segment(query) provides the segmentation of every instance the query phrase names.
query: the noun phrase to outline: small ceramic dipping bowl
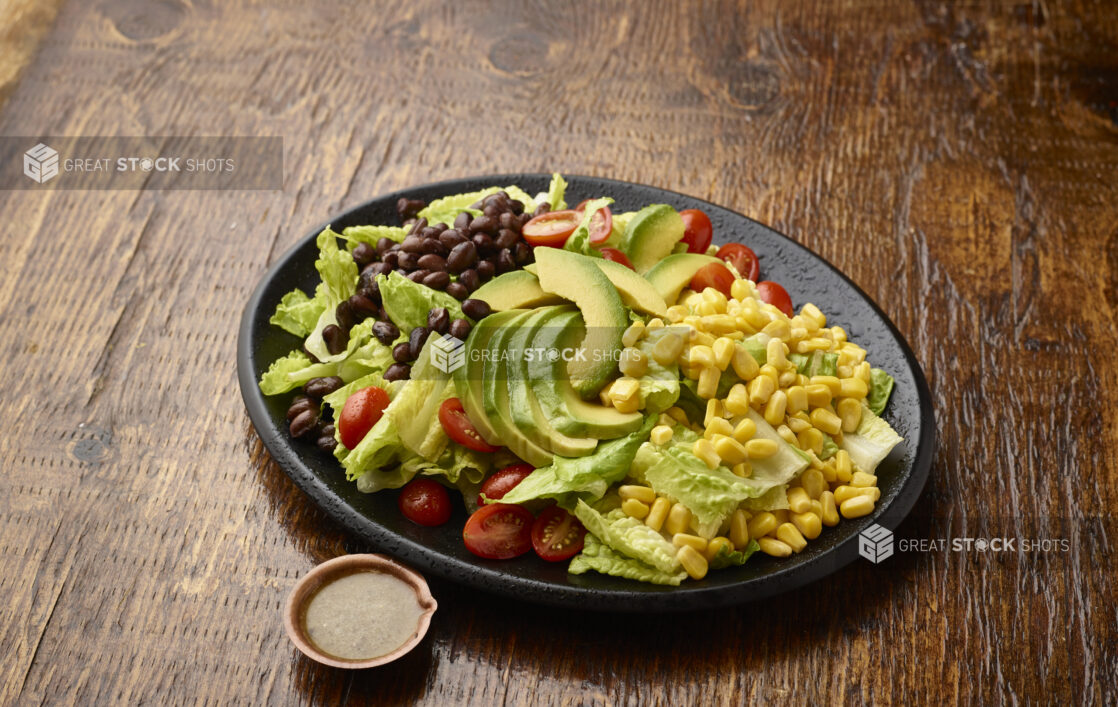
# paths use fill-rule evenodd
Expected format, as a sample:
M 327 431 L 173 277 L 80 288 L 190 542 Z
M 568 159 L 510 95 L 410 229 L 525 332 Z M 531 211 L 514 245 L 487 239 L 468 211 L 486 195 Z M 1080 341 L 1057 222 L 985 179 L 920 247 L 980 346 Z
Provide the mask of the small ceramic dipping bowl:
M 424 637 L 427 632 L 437 605 L 424 578 L 414 571 L 386 556 L 377 554 L 355 554 L 341 556 L 316 566 L 297 583 L 289 596 L 284 613 L 285 629 L 290 639 L 303 654 L 320 663 L 339 668 L 360 669 L 378 666 L 392 662 L 411 651 Z M 372 658 L 353 660 L 342 659 L 322 652 L 308 637 L 304 618 L 308 604 L 318 590 L 327 584 L 350 574 L 365 571 L 374 571 L 394 576 L 414 589 L 417 601 L 422 611 L 413 635 L 392 652 Z

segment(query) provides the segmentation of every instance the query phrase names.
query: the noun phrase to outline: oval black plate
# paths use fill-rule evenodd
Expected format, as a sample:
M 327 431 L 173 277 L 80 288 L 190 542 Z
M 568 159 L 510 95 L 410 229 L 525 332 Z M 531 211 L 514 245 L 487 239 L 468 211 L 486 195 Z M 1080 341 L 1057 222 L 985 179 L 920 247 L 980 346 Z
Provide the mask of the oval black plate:
M 295 286 L 312 293 L 317 280 L 315 237 L 326 224 L 312 231 L 265 274 L 246 306 L 239 334 L 237 361 L 241 392 L 251 420 L 267 449 L 292 480 L 332 517 L 357 536 L 410 563 L 447 578 L 518 599 L 586 609 L 625 611 L 653 611 L 710 608 L 769 597 L 824 577 L 857 558 L 858 533 L 874 522 L 892 529 L 909 513 L 924 487 L 933 456 L 935 425 L 928 386 L 916 359 L 896 328 L 861 290 L 823 259 L 776 231 L 732 211 L 689 196 L 644 185 L 599 178 L 571 176 L 566 198 L 569 204 L 604 195 L 615 198 L 614 212 L 632 211 L 651 203 L 667 203 L 678 209 L 701 208 L 710 216 L 718 241 L 742 241 L 757 251 L 766 278 L 785 284 L 796 306 L 809 301 L 819 304 L 831 322 L 845 326 L 852 340 L 867 348 L 870 360 L 896 377 L 896 386 L 884 417 L 905 438 L 878 470 L 882 496 L 873 515 L 828 528 L 799 555 L 780 560 L 758 554 L 742 567 L 713 572 L 705 580 L 676 587 L 662 587 L 595 574 L 567 575 L 564 562 L 552 566 L 530 554 L 511 561 L 487 561 L 471 555 L 460 539 L 466 511 L 459 503 L 451 522 L 439 528 L 422 528 L 404 519 L 396 507 L 397 491 L 363 494 L 345 476 L 336 460 L 308 443 L 292 440 L 286 432 L 285 410 L 291 395 L 264 397 L 256 382 L 272 361 L 302 344 L 297 338 L 267 324 L 280 298 Z M 336 216 L 328 222 L 336 229 L 354 225 L 396 223 L 395 202 L 402 196 L 427 200 L 495 185 L 515 184 L 532 194 L 546 190 L 550 177 L 542 174 L 510 174 L 454 180 L 412 188 L 380 197 Z

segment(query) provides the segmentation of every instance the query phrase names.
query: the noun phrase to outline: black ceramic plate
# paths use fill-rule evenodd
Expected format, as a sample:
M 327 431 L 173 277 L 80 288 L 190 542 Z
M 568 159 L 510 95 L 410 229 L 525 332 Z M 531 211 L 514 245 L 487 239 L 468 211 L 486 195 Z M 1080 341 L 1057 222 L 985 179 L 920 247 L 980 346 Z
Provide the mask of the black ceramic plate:
M 717 241 L 742 241 L 757 251 L 765 278 L 784 284 L 797 307 L 809 301 L 819 304 L 832 322 L 845 326 L 852 340 L 867 348 L 870 360 L 896 377 L 896 385 L 884 418 L 906 439 L 877 470 L 882 496 L 873 515 L 828 528 L 800 554 L 779 560 L 758 554 L 742 567 L 713 572 L 703 581 L 686 581 L 681 587 L 663 587 L 594 574 L 568 576 L 564 563 L 550 565 L 530 554 L 511 561 L 487 561 L 467 552 L 460 536 L 466 513 L 460 503 L 450 522 L 439 528 L 423 528 L 404 519 L 396 507 L 397 491 L 361 494 L 333 458 L 308 443 L 292 440 L 286 431 L 285 412 L 293 394 L 265 398 L 256 383 L 272 361 L 301 345 L 301 341 L 267 323 L 281 297 L 296 286 L 311 293 L 317 281 L 315 237 L 323 227 L 315 228 L 265 274 L 245 308 L 239 335 L 237 364 L 241 392 L 254 427 L 278 464 L 309 497 L 350 532 L 411 564 L 446 578 L 519 599 L 584 609 L 646 611 L 710 608 L 769 597 L 824 577 L 857 558 L 857 534 L 874 522 L 893 529 L 915 505 L 929 473 L 934 447 L 934 419 L 927 383 L 913 354 L 895 327 L 861 290 L 820 257 L 773 230 L 732 211 L 695 198 L 648 186 L 605 179 L 569 176 L 568 204 L 605 194 L 615 199 L 614 212 L 632 211 L 651 203 L 667 203 L 679 209 L 700 208 L 710 215 Z M 512 174 L 454 180 L 409 189 L 379 197 L 330 219 L 335 230 L 352 225 L 396 223 L 395 204 L 399 196 L 427 199 L 513 183 L 534 194 L 547 189 L 549 175 Z

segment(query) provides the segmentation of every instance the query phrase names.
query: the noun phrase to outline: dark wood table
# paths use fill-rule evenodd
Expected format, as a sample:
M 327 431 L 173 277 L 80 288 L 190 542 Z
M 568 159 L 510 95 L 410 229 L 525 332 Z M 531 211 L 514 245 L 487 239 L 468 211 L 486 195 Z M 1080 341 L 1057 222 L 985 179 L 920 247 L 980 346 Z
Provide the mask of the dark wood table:
M 0 474 L 0 703 L 583 703 L 1114 702 L 1118 667 L 1113 507 L 1118 500 L 1118 356 L 1118 11 L 1109 3 L 790 2 L 557 6 L 547 3 L 212 3 L 195 0 L 25 1 L 0 9 L 0 135 L 279 135 L 285 140 L 283 191 L 2 191 Z M 294 581 L 319 561 L 370 548 L 344 534 L 271 463 L 248 422 L 235 382 L 234 351 L 241 307 L 268 264 L 327 215 L 387 191 L 444 178 L 521 170 L 592 174 L 655 184 L 725 204 L 787 233 L 840 267 L 881 305 L 913 346 L 933 389 L 939 436 L 933 472 L 918 511 L 897 533 L 911 539 L 1010 537 L 1065 540 L 1066 550 L 900 552 L 880 567 L 859 561 L 822 581 L 760 605 L 680 615 L 599 615 L 535 607 L 433 580 L 441 608 L 424 645 L 398 665 L 354 673 L 320 667 L 299 655 L 284 636 L 279 610 Z

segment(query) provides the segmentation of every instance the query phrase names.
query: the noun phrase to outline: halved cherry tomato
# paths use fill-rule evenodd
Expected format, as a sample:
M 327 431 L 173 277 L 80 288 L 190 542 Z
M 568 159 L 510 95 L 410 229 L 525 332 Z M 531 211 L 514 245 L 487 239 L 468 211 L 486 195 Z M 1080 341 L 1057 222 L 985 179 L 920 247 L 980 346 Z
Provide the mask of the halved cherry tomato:
M 621 251 L 617 249 L 608 247 L 604 247 L 599 250 L 604 259 L 619 263 L 631 269 L 634 269 L 631 263 L 625 254 Z
M 582 550 L 586 531 L 580 522 L 565 510 L 554 505 L 545 510 L 535 521 L 531 530 L 531 543 L 539 557 L 550 562 L 557 562 L 569 559 Z
M 381 417 L 389 402 L 388 394 L 384 389 L 374 386 L 359 390 L 347 398 L 338 421 L 338 428 L 341 443 L 348 449 L 354 449 Z
M 793 314 L 792 300 L 785 289 L 777 283 L 770 281 L 763 281 L 756 284 L 758 295 L 761 300 L 776 307 L 788 316 L 792 318 Z
M 685 232 L 682 241 L 688 244 L 687 252 L 705 254 L 711 243 L 713 233 L 711 221 L 705 213 L 697 209 L 689 209 L 679 212 L 685 226 Z
M 518 505 L 498 503 L 483 506 L 469 517 L 463 529 L 463 538 L 466 548 L 477 556 L 490 559 L 509 559 L 523 554 L 532 548 L 531 531 L 534 519 L 529 511 Z
M 756 282 L 759 276 L 759 261 L 755 252 L 750 248 L 740 243 L 729 243 L 721 247 L 718 251 L 716 257 L 732 264 L 743 277 Z
M 561 247 L 578 226 L 582 217 L 581 212 L 574 210 L 562 210 L 542 214 L 533 218 L 522 227 L 522 235 L 527 242 L 534 246 Z
M 438 526 L 447 522 L 451 514 L 451 502 L 446 488 L 432 479 L 419 478 L 412 481 L 404 487 L 398 498 L 398 506 L 402 514 L 411 521 L 424 526 Z
M 465 414 L 461 401 L 457 398 L 449 398 L 440 405 L 438 414 L 439 420 L 447 434 L 452 440 L 475 451 L 486 452 L 494 452 L 500 449 L 487 443 L 481 436 Z
M 594 214 L 589 225 L 589 240 L 591 244 L 598 244 L 607 241 L 612 231 L 612 212 L 608 206 L 604 206 Z M 585 207 L 591 200 L 587 199 L 580 203 L 575 210 L 583 215 Z
M 517 485 L 535 469 L 530 464 L 522 463 L 508 466 L 494 473 L 482 484 L 477 501 L 478 506 L 486 505 L 485 499 L 492 501 L 500 499 Z M 485 497 L 483 500 L 482 493 Z
M 699 269 L 694 275 L 689 287 L 696 292 L 701 292 L 708 287 L 712 287 L 723 293 L 727 297 L 731 297 L 731 287 L 735 278 L 729 269 L 720 263 L 711 263 Z

